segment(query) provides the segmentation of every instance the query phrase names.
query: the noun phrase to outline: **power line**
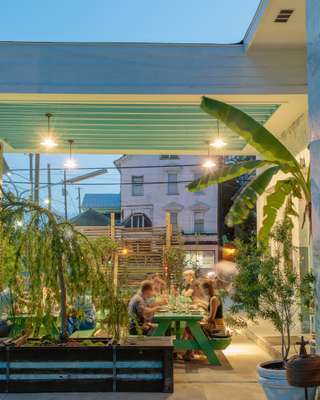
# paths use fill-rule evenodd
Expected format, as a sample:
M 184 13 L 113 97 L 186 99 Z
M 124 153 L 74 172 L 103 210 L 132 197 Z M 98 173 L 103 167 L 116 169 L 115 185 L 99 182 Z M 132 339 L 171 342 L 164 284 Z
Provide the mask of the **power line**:
M 90 183 L 68 183 L 67 181 L 67 185 L 70 186 L 105 186 L 126 185 L 134 185 L 134 183 L 130 182 L 120 182 Z M 149 182 L 143 182 L 142 185 L 149 185 L 164 184 L 168 184 L 168 181 L 151 181 Z M 171 182 L 169 183 L 185 184 L 193 182 L 193 180 L 176 180 L 178 181 Z M 13 181 L 3 181 L 3 183 L 25 184 L 27 182 Z M 54 182 L 50 184 L 53 186 L 62 185 L 65 183 L 62 181 L 60 182 Z M 48 182 L 40 182 L 39 185 L 48 185 Z
M 104 169 L 117 170 L 130 169 L 151 168 L 160 168 L 181 167 L 198 167 L 202 165 L 200 164 L 185 164 L 171 163 L 173 164 L 159 165 L 145 165 L 131 166 L 117 167 L 113 166 L 93 167 L 76 167 L 72 169 L 75 170 L 91 170 Z M 29 169 L 27 168 L 19 168 L 11 169 L 10 167 L 10 171 L 29 171 Z M 60 168 L 51 168 L 52 171 L 64 171 L 65 168 L 64 168 L 58 167 Z M 41 171 L 45 171 L 48 169 L 44 168 L 40 168 L 39 170 Z

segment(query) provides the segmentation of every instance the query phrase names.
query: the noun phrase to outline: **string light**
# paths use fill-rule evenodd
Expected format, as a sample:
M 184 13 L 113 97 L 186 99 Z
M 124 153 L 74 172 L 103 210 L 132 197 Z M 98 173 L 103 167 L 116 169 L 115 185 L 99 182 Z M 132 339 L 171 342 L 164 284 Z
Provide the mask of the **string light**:
M 22 227 L 23 225 L 23 221 L 21 220 L 16 220 L 15 223 L 15 227 L 18 228 Z
M 52 136 L 50 125 L 50 119 L 52 116 L 52 114 L 51 113 L 47 113 L 45 114 L 48 120 L 48 136 L 44 138 L 41 142 L 41 145 L 45 147 L 48 151 L 49 150 L 57 146 L 57 144 Z
M 45 206 L 46 205 L 49 205 L 50 203 L 50 199 L 46 198 L 44 201 Z
M 226 146 L 228 144 L 220 137 L 219 120 L 217 120 L 217 124 L 218 136 L 211 144 L 210 142 L 210 146 L 216 148 L 216 149 L 220 149 Z
M 72 145 L 74 144 L 74 140 L 70 139 L 69 141 L 68 139 L 69 147 L 69 159 L 65 161 L 64 166 L 65 168 L 70 169 L 76 168 L 77 166 L 76 160 L 73 159 L 72 154 Z
M 212 159 L 210 155 L 210 149 L 209 142 L 206 142 L 208 146 L 208 156 L 207 158 L 202 165 L 202 167 L 208 170 L 210 170 L 216 166 L 216 164 Z

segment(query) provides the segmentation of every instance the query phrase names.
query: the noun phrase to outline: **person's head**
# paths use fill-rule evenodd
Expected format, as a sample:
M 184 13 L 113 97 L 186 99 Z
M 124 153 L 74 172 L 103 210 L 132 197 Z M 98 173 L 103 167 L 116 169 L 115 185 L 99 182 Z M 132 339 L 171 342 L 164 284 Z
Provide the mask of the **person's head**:
M 183 278 L 186 283 L 192 283 L 193 279 L 194 281 L 195 276 L 195 272 L 192 270 L 187 270 L 183 272 Z
M 149 280 L 146 280 L 142 282 L 140 287 L 140 291 L 142 295 L 145 299 L 149 298 L 153 296 L 153 282 Z
M 202 284 L 202 288 L 205 294 L 209 297 L 211 297 L 215 295 L 215 291 L 213 282 L 210 280 L 205 280 Z
M 193 280 L 192 285 L 192 291 L 193 289 L 192 298 L 193 300 L 198 299 L 203 299 L 204 297 L 204 292 L 200 281 L 198 280 Z
M 158 292 L 160 292 L 166 289 L 166 284 L 165 280 L 164 280 L 158 276 L 155 276 L 153 279 L 153 288 Z

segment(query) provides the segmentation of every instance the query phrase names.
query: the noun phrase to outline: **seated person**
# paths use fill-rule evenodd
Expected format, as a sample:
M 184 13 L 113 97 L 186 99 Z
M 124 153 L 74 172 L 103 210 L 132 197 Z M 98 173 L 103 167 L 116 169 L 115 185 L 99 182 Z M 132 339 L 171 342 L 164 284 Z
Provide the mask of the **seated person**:
M 208 302 L 206 294 L 203 289 L 202 286 L 201 282 L 198 280 L 194 280 L 192 284 L 192 297 L 191 295 L 192 300 L 192 304 L 196 306 L 198 309 L 202 310 L 207 311 L 208 306 Z
M 184 296 L 188 297 L 192 297 L 193 291 L 193 283 L 195 280 L 195 272 L 192 270 L 187 270 L 183 272 L 183 274 L 184 288 L 182 294 Z
M 11 293 L 9 288 L 5 288 L 1 285 L 0 298 L 0 337 L 5 337 L 9 334 L 10 330 L 11 327 L 9 322 L 8 321 L 8 314 L 10 313 L 12 300 Z
M 155 313 L 159 310 L 162 305 L 167 303 L 167 299 L 162 299 L 156 302 L 151 302 L 150 299 L 152 299 L 154 295 L 153 286 L 153 282 L 148 280 L 142 282 L 140 288 L 139 292 L 132 297 L 129 303 L 128 308 L 128 312 L 131 319 L 130 322 L 130 331 L 129 331 L 131 335 L 137 335 L 140 327 L 142 334 L 147 335 L 151 335 L 153 331 L 152 320 Z
M 67 326 L 68 334 L 70 335 L 75 332 L 79 330 L 85 330 L 94 329 L 96 324 L 96 313 L 94 305 L 91 301 L 91 297 L 87 295 L 78 298 L 75 302 L 74 306 L 70 310 L 67 322 Z
M 152 280 L 153 284 L 154 294 L 156 296 L 160 296 L 164 294 L 165 294 L 167 287 L 166 281 L 159 276 L 157 275 L 155 275 Z
M 206 320 L 201 323 L 203 329 L 205 333 L 209 336 L 219 333 L 225 333 L 225 327 L 223 317 L 223 307 L 222 302 L 218 294 L 215 291 L 214 284 L 211 280 L 207 280 L 203 282 L 202 287 L 205 293 L 208 297 L 208 309 L 207 307 L 208 315 Z

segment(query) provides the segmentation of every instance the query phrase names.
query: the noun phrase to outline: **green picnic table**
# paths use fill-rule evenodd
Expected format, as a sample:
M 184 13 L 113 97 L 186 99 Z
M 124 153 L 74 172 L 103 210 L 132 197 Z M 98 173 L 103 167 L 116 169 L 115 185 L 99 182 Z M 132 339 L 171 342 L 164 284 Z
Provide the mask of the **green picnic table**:
M 174 328 L 174 332 L 176 337 L 173 342 L 176 350 L 201 350 L 206 356 L 211 365 L 220 365 L 220 362 L 214 350 L 224 350 L 231 342 L 231 337 L 216 337 L 212 338 L 206 336 L 201 327 L 200 322 L 204 317 L 199 313 L 189 314 L 191 313 L 183 313 L 167 312 L 165 313 L 159 313 L 154 316 L 154 321 L 158 324 L 152 336 L 164 336 L 169 328 Z M 185 339 L 181 337 L 182 330 L 181 327 L 183 325 L 189 328 L 192 335 L 193 339 Z

